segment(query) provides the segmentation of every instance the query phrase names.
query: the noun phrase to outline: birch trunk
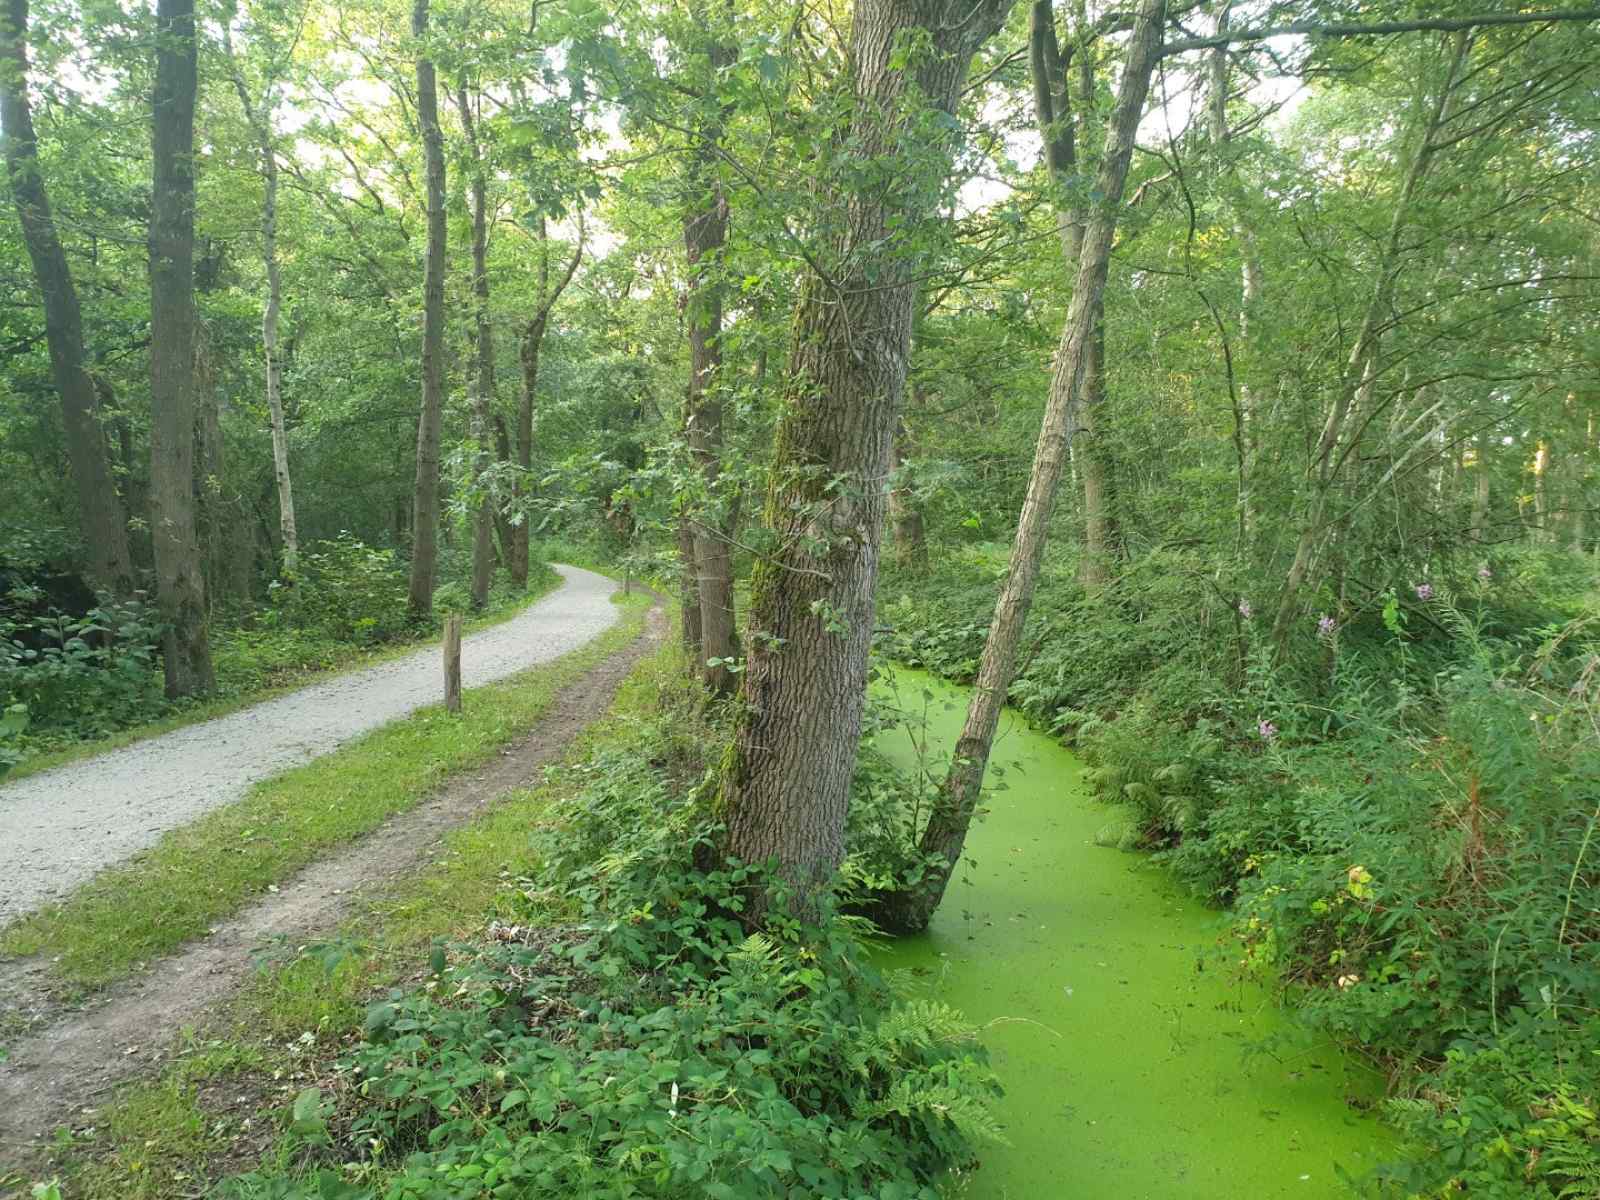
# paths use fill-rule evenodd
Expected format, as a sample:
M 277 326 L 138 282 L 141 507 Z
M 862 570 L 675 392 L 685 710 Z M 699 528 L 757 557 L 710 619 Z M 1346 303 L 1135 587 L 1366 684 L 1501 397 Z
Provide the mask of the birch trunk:
M 233 51 L 228 21 L 221 22 L 225 52 L 230 64 L 233 84 L 256 142 L 263 173 L 262 252 L 267 288 L 262 327 L 266 403 L 268 408 L 279 516 L 282 570 L 292 578 L 298 569 L 298 538 L 281 383 L 281 364 L 279 354 L 279 328 L 282 298 L 280 269 L 277 252 L 277 207 L 279 176 L 272 124 L 273 103 L 270 79 L 259 109 L 253 100 Z

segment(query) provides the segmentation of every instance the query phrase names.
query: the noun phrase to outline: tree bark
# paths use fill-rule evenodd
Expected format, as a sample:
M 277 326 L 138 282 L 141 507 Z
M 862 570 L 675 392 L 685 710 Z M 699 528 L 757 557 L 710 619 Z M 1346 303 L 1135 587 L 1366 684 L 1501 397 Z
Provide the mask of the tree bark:
M 861 0 L 854 7 L 848 59 L 853 103 L 848 124 L 839 131 L 855 162 L 903 163 L 921 157 L 926 176 L 864 191 L 833 175 L 819 178 L 817 211 L 839 223 L 823 240 L 799 289 L 791 358 L 760 535 L 763 550 L 753 574 L 739 717 L 720 785 L 731 854 L 742 861 L 773 865 L 791 913 L 808 918 L 842 857 L 844 821 L 860 733 L 890 453 L 905 378 L 918 270 L 915 240 L 935 214 L 954 155 L 947 121 L 932 120 L 934 110 L 953 115 L 974 51 L 1002 26 L 1009 0 Z M 759 924 L 774 900 L 770 891 L 751 894 L 746 919 Z M 909 43 L 918 47 L 912 66 L 897 66 L 898 52 Z
M 722 135 L 722 113 L 716 109 L 689 155 L 688 195 L 682 223 L 689 279 L 685 314 L 690 353 L 690 375 L 686 405 L 688 447 L 705 495 L 690 516 L 690 564 L 697 592 L 698 643 L 693 649 L 694 661 L 703 681 L 716 696 L 731 696 L 738 684 L 730 662 L 738 655 L 728 503 L 718 492 L 722 456 L 724 411 L 721 392 L 723 297 L 720 256 L 726 241 L 729 217 L 725 198 L 713 175 L 713 152 Z M 713 73 L 734 62 L 736 51 L 714 40 L 708 53 Z
M 472 244 L 474 311 L 474 340 L 477 372 L 473 395 L 474 436 L 479 446 L 474 462 L 475 483 L 481 488 L 490 460 L 491 412 L 495 390 L 495 374 L 487 258 L 487 197 L 485 169 L 465 77 L 457 90 L 457 104 L 466 138 L 471 166 Z M 474 516 L 474 540 L 471 600 L 474 610 L 486 608 L 493 574 L 493 542 L 495 507 L 492 497 L 485 493 Z
M 7 0 L 6 14 L 0 22 L 0 122 L 9 184 L 45 314 L 45 328 L 53 375 L 61 401 L 69 461 L 77 498 L 90 576 L 96 586 L 120 597 L 132 593 L 133 577 L 126 518 L 114 484 L 99 419 L 96 389 L 87 369 L 80 304 L 66 255 L 59 239 L 37 157 L 37 144 L 28 92 L 27 30 L 29 13 L 28 0 Z
M 424 146 L 427 231 L 424 266 L 423 331 L 421 354 L 421 405 L 418 427 L 415 482 L 413 495 L 412 546 L 408 604 L 411 619 L 416 622 L 430 621 L 436 578 L 440 507 L 439 491 L 443 385 L 444 280 L 446 264 L 445 164 L 443 138 L 439 120 L 436 69 L 425 44 L 429 31 L 429 0 L 414 0 L 411 31 L 416 42 L 417 118 Z
M 1142 0 L 1128 44 L 1126 60 L 1095 183 L 1096 203 L 1087 211 L 1072 299 L 1056 356 L 1050 389 L 1029 484 L 963 729 L 950 767 L 919 844 L 924 852 L 938 856 L 939 865 L 923 887 L 888 896 L 877 915 L 884 927 L 905 932 L 924 928 L 941 900 L 960 856 L 981 788 L 1001 712 L 1015 671 L 1016 655 L 1036 585 L 1069 445 L 1075 432 L 1084 373 L 1091 362 L 1118 215 L 1141 116 L 1158 55 L 1165 17 L 1165 0 Z
M 279 328 L 282 298 L 280 269 L 277 252 L 277 206 L 279 175 L 272 124 L 273 103 L 270 78 L 259 110 L 253 101 L 233 49 L 227 20 L 221 22 L 225 51 L 229 60 L 234 87 L 256 142 L 261 161 L 264 188 L 262 210 L 262 256 L 267 286 L 262 328 L 266 404 L 268 409 L 279 514 L 282 570 L 292 578 L 298 569 L 298 538 L 281 383 L 281 364 L 279 354 Z
M 166 695 L 176 699 L 212 690 L 215 684 L 207 633 L 205 588 L 196 533 L 194 474 L 195 413 L 194 180 L 193 141 L 198 59 L 193 0 L 158 0 L 155 79 L 152 110 L 153 177 L 149 251 L 151 296 L 151 521 L 159 606 L 166 626 L 163 641 Z

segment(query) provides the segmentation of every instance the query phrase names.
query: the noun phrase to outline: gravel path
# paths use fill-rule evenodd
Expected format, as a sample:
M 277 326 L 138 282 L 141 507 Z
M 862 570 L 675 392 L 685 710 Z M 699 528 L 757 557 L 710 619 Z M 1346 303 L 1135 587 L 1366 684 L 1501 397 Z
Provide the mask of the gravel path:
M 0 926 L 70 890 L 103 868 L 155 843 L 163 833 L 243 795 L 254 782 L 327 753 L 357 736 L 440 700 L 443 678 L 436 646 L 397 660 L 342 675 L 221 718 L 183 728 L 0 787 Z M 619 618 L 608 597 L 617 589 L 614 580 L 574 567 L 557 566 L 563 585 L 516 617 L 463 640 L 463 687 L 481 685 L 560 656 L 589 642 Z

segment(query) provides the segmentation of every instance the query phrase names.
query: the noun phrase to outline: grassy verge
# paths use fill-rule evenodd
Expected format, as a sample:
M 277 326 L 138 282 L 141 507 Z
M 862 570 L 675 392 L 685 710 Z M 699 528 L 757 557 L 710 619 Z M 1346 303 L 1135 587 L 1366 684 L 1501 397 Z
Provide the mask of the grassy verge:
M 556 797 L 584 785 L 581 776 L 568 775 L 534 789 L 511 794 L 473 823 L 450 834 L 437 866 L 394 887 L 349 922 L 344 934 L 286 962 L 266 967 L 202 1037 L 191 1033 L 183 1050 L 158 1078 L 134 1084 L 100 1111 L 93 1134 L 79 1141 L 62 1133 L 55 1156 L 63 1193 L 78 1200 L 141 1200 L 207 1194 L 207 1186 L 228 1173 L 264 1165 L 284 1167 L 298 1144 L 288 1109 L 362 1027 L 367 999 L 424 971 L 434 939 L 480 931 L 507 890 L 506 871 L 527 857 L 529 831 Z M 637 720 L 655 710 L 661 689 L 681 677 L 677 648 L 668 646 L 634 667 L 607 716 L 587 729 L 565 756 L 568 763 L 580 762 L 601 746 L 625 744 L 636 735 Z M 24 1181 L 0 1176 L 0 1191 Z
M 115 749 L 180 728 L 221 717 L 333 676 L 400 658 L 438 640 L 432 630 L 423 636 L 373 647 L 350 644 L 338 644 L 336 657 L 309 668 L 273 671 L 266 682 L 234 689 L 187 704 L 158 718 L 99 736 L 31 753 L 0 778 L 8 782 Z M 464 625 L 468 634 L 511 619 L 553 591 L 562 580 L 555 570 L 542 560 L 534 564 L 527 592 L 492 610 L 470 618 Z M 218 670 L 226 672 L 225 650 L 218 648 Z
M 24 918 L 0 932 L 0 953 L 17 956 L 48 954 L 58 978 L 72 987 L 90 989 L 126 976 L 143 963 L 205 933 L 211 925 L 243 908 L 252 898 L 335 847 L 368 832 L 423 799 L 446 776 L 481 761 L 532 726 L 548 708 L 556 692 L 638 636 L 650 598 L 636 595 L 625 602 L 627 617 L 587 646 L 539 668 L 466 693 L 465 712 L 457 719 L 435 706 L 381 728 L 334 753 L 256 785 L 247 796 L 165 836 L 154 848 L 128 864 L 103 872 L 63 901 Z

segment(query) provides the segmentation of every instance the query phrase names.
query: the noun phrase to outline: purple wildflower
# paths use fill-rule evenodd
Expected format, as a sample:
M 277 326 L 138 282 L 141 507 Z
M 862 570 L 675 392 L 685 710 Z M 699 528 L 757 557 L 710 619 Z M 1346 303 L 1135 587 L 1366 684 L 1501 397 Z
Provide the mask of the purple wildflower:
M 1415 586 L 1415 594 L 1418 600 L 1422 602 L 1428 602 L 1434 597 L 1434 590 L 1430 584 L 1423 583 Z
M 1237 609 L 1241 617 L 1248 621 L 1253 615 L 1253 610 L 1247 599 L 1241 598 L 1237 605 Z
M 1479 580 L 1486 583 L 1492 579 L 1493 575 L 1489 566 L 1485 564 L 1479 567 L 1477 574 Z
M 1328 638 L 1332 636 L 1337 629 L 1337 623 L 1332 616 L 1324 614 L 1319 617 L 1317 624 L 1317 632 L 1319 637 Z
M 1272 741 L 1278 734 L 1278 728 L 1274 723 L 1264 718 L 1258 722 L 1258 732 L 1260 737 L 1265 741 Z

